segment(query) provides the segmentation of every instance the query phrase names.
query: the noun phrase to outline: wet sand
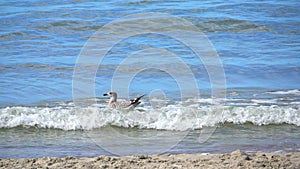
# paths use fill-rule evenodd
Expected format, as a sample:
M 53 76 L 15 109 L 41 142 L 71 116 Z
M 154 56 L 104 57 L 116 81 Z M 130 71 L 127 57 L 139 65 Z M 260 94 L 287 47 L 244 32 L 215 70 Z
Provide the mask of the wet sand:
M 90 158 L 78 157 L 66 157 L 58 158 L 54 157 L 34 158 L 6 159 L 0 159 L 0 168 L 72 168 L 129 168 L 174 168 L 206 168 L 267 168 L 300 168 L 300 152 L 284 153 L 246 153 L 239 150 L 233 151 L 235 152 L 224 154 L 173 154 L 151 155 L 138 155 L 117 157 L 115 156 L 102 156 Z

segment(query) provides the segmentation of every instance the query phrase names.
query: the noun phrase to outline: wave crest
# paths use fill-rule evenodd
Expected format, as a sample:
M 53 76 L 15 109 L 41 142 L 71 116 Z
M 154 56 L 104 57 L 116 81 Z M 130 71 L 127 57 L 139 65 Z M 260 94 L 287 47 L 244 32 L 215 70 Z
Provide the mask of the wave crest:
M 143 107 L 137 110 L 129 112 L 123 112 L 115 110 L 110 110 L 105 108 L 91 107 L 82 108 L 57 106 L 59 107 L 9 107 L 0 109 L 0 128 L 11 128 L 20 126 L 25 127 L 52 128 L 66 130 L 88 130 L 95 129 L 110 125 L 128 128 L 133 127 L 152 129 L 171 130 L 176 130 L 183 131 L 193 129 L 200 129 L 206 126 L 215 126 L 227 122 L 235 124 L 253 123 L 255 125 L 281 124 L 285 123 L 300 126 L 300 106 L 246 106 L 242 107 L 232 106 L 227 106 L 222 109 L 211 106 L 197 107 L 186 107 L 175 105 L 171 105 L 164 107 L 155 109 L 147 107 Z

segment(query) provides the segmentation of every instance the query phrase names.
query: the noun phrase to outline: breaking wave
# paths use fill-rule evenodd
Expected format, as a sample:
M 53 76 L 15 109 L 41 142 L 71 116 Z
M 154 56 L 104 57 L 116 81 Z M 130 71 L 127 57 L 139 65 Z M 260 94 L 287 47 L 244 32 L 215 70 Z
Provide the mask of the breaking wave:
M 217 126 L 224 123 L 242 124 L 249 123 L 256 125 L 283 124 L 285 123 L 300 126 L 300 105 L 288 106 L 279 106 L 275 105 L 269 106 L 245 106 L 241 107 L 235 106 L 227 106 L 222 109 L 216 108 L 212 106 L 202 106 L 204 107 L 190 106 L 184 107 L 180 105 L 170 105 L 162 108 L 139 107 L 139 109 L 129 112 L 124 112 L 103 108 L 95 107 L 77 108 L 73 106 L 39 107 L 20 107 L 22 106 L 1 108 L 0 111 L 0 128 L 28 127 L 49 128 L 67 130 L 90 130 L 104 127 L 109 125 L 129 128 L 133 127 L 149 129 L 170 130 L 177 130 L 181 131 L 199 129 L 206 126 Z

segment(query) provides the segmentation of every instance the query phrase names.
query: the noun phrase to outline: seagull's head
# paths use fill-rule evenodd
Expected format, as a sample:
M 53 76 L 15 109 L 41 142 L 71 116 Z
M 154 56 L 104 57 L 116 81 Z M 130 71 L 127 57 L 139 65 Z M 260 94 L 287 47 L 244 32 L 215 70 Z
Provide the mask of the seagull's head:
M 103 96 L 107 96 L 116 98 L 117 97 L 117 93 L 115 92 L 110 92 L 103 94 Z

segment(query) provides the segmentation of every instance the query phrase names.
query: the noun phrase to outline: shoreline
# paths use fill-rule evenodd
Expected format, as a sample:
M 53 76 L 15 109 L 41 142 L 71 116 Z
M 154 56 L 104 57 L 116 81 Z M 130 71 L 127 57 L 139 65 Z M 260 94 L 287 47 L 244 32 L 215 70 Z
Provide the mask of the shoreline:
M 280 153 L 266 153 L 262 152 L 256 153 L 247 153 L 237 150 L 230 153 L 218 154 L 171 154 L 151 155 L 147 155 L 115 156 L 82 157 L 60 157 L 62 158 L 54 157 L 32 158 L 21 158 L 17 159 L 9 158 L 5 159 L 1 157 L 0 162 L 0 168 L 300 168 L 300 152 Z

